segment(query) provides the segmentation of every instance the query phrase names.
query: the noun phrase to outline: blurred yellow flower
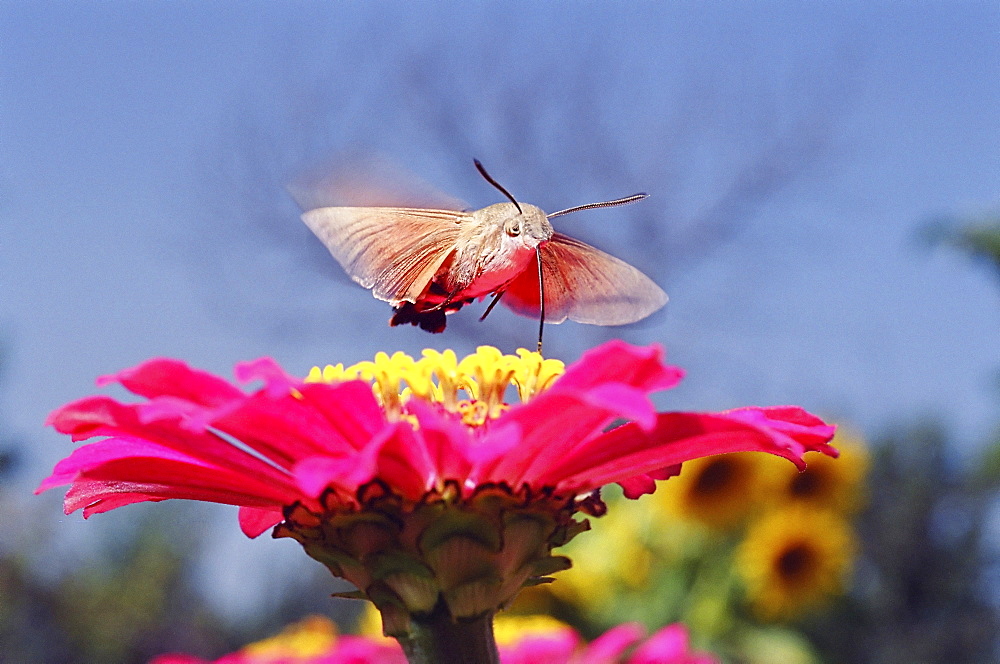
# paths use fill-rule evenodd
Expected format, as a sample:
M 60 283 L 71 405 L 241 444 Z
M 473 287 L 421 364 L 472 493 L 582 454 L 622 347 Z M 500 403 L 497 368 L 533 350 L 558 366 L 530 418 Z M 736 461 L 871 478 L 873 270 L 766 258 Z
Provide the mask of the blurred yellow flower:
M 856 547 L 855 537 L 849 521 L 832 511 L 819 511 L 799 505 L 773 510 L 750 525 L 737 553 L 737 569 L 745 581 L 748 599 L 758 617 L 767 620 L 778 620 L 791 618 L 813 607 L 841 591 L 846 576 L 850 569 Z
M 653 531 L 662 528 L 662 516 L 650 507 L 649 496 L 645 496 L 636 504 L 628 505 L 634 510 L 612 509 L 604 516 L 591 522 L 592 537 L 574 539 L 563 551 L 573 559 L 573 566 L 559 573 L 554 582 L 525 588 L 509 609 L 513 614 L 526 615 L 548 613 L 559 615 L 559 605 L 565 604 L 598 614 L 622 601 L 623 593 L 640 593 L 647 589 L 657 568 L 663 561 L 649 546 Z
M 377 640 L 382 638 L 387 642 L 395 642 L 393 638 L 384 635 L 383 630 L 382 618 L 381 614 L 372 602 L 363 602 L 363 606 L 356 625 L 354 631 L 357 635 Z
M 496 642 L 499 647 L 510 646 L 526 638 L 537 636 L 547 636 L 568 631 L 573 629 L 567 624 L 548 615 L 511 615 L 501 614 L 496 617 L 494 623 L 494 631 Z
M 641 515 L 631 515 L 624 510 L 610 510 L 604 517 L 592 523 L 592 529 L 597 536 L 573 542 L 567 549 L 574 562 L 571 568 L 560 573 L 557 581 L 549 585 L 548 590 L 561 599 L 574 603 L 592 603 L 601 604 L 613 600 L 617 596 L 616 588 L 624 587 L 634 589 L 643 587 L 648 581 L 653 562 L 651 552 L 646 548 Z
M 716 529 L 730 529 L 742 522 L 754 507 L 753 496 L 757 493 L 758 455 L 754 453 L 731 453 L 691 460 L 684 463 L 680 475 L 662 483 L 653 496 L 661 508 L 673 516 L 684 520 L 697 522 Z M 777 460 L 787 465 L 794 471 L 794 467 L 785 460 Z
M 757 461 L 762 474 L 761 487 L 765 499 L 778 505 L 799 504 L 809 506 L 815 509 L 830 509 L 846 514 L 854 512 L 864 505 L 864 482 L 870 462 L 870 455 L 862 438 L 840 427 L 831 444 L 841 452 L 840 457 L 836 459 L 820 454 L 808 453 L 803 457 L 809 466 L 801 473 L 781 459 L 760 457 Z
M 305 658 L 323 655 L 333 649 L 337 641 L 337 629 L 335 624 L 327 618 L 320 616 L 310 616 L 287 627 L 279 634 L 245 646 L 240 653 L 262 660 L 273 658 L 277 660 L 287 661 L 293 658 Z

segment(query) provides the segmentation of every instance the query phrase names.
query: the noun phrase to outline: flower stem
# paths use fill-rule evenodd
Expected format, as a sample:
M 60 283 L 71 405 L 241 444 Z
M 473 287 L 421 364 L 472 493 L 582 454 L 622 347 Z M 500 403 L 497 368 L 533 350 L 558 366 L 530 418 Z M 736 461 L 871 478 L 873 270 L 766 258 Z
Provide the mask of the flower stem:
M 453 619 L 444 603 L 440 602 L 431 614 L 411 617 L 411 629 L 409 635 L 397 638 L 410 664 L 500 664 L 493 631 L 493 613 L 488 613 L 473 619 Z

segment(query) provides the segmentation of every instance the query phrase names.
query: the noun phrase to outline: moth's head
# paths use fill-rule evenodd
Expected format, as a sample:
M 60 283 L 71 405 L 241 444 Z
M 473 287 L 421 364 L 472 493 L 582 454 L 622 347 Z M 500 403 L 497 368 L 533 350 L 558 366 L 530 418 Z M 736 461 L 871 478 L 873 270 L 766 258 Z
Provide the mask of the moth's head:
M 478 160 L 474 160 L 476 168 L 486 180 L 509 199 L 511 203 L 502 203 L 489 206 L 479 212 L 489 228 L 501 227 L 503 234 L 500 239 L 506 244 L 513 244 L 534 250 L 538 245 L 551 239 L 554 231 L 544 212 L 536 206 L 520 203 L 501 185 L 493 179 Z
M 492 227 L 501 229 L 504 241 L 520 245 L 526 248 L 533 249 L 540 244 L 551 239 L 554 231 L 544 212 L 539 208 L 533 205 L 522 203 L 516 205 L 512 203 L 498 203 L 490 206 L 482 210 L 484 218 Z

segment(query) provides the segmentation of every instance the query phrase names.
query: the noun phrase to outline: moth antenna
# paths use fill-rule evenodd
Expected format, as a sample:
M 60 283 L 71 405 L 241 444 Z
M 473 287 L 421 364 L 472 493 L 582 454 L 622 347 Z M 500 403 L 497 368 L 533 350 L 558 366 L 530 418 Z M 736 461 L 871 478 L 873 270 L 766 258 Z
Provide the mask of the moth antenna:
M 539 326 L 537 351 L 540 355 L 542 351 L 542 340 L 544 327 L 545 311 L 544 285 L 543 276 L 542 258 L 540 251 L 540 244 L 535 249 L 538 268 L 540 303 L 540 322 Z
M 482 315 L 479 320 L 481 321 L 485 320 L 488 315 L 499 301 L 505 291 L 497 292 L 485 311 Z
M 504 194 L 516 207 L 520 213 L 523 213 L 518 202 L 507 190 L 491 177 L 478 159 L 474 159 L 474 164 L 481 175 L 492 185 Z
M 561 216 L 574 212 L 590 209 L 612 207 L 624 205 L 639 201 L 648 197 L 647 193 L 638 193 L 633 195 L 622 198 L 604 202 L 593 203 L 569 208 L 553 213 L 547 215 L 548 220 Z

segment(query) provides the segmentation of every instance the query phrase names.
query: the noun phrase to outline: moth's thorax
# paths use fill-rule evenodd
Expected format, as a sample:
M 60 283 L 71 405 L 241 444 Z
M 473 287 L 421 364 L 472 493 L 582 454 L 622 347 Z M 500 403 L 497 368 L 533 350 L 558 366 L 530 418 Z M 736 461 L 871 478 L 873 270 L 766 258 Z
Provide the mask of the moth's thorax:
M 469 221 L 462 224 L 461 236 L 456 246 L 456 253 L 449 270 L 447 287 L 450 293 L 459 289 L 465 297 L 477 297 L 494 291 L 507 283 L 527 268 L 535 258 L 536 247 L 552 238 L 553 230 L 543 211 L 536 206 L 520 203 L 521 211 L 512 203 L 500 203 L 473 212 Z

